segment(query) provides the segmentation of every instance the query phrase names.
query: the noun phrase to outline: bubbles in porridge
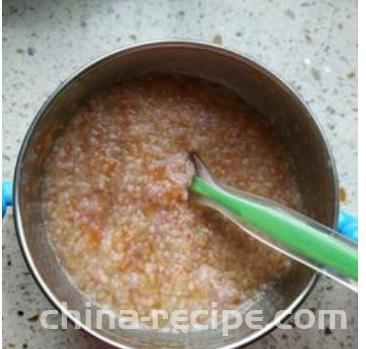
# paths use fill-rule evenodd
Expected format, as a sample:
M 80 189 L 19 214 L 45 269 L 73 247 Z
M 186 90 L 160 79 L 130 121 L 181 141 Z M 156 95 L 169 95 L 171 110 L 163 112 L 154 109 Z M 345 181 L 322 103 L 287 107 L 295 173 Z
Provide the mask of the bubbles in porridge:
M 48 160 L 44 184 L 43 208 L 50 240 L 62 265 L 80 290 L 97 303 L 115 309 L 136 309 L 140 316 L 149 316 L 152 309 L 164 309 L 170 311 L 176 309 L 209 309 L 212 302 L 217 302 L 219 309 L 237 309 L 256 292 L 283 272 L 288 262 L 284 257 L 253 240 L 212 210 L 196 206 L 189 201 L 187 188 L 195 170 L 187 155 L 191 150 L 199 153 L 216 178 L 222 183 L 268 197 L 295 208 L 302 206 L 289 159 L 282 145 L 259 115 L 234 94 L 223 88 L 203 81 L 177 76 L 151 75 L 113 87 L 90 97 L 87 103 L 79 108 L 66 131 L 58 140 Z

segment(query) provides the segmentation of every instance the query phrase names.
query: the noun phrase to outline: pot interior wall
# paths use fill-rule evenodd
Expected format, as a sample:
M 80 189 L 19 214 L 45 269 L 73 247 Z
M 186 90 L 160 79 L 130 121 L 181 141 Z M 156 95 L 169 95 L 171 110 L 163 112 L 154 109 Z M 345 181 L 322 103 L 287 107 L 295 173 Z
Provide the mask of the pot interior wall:
M 74 78 L 59 91 L 41 111 L 27 139 L 28 147 L 24 147 L 20 155 L 17 171 L 19 210 L 24 240 L 26 247 L 26 255 L 33 263 L 44 283 L 57 301 L 68 303 L 68 309 L 75 309 L 84 314 L 84 299 L 75 289 L 57 263 L 53 252 L 48 243 L 41 213 L 41 200 L 43 163 L 55 140 L 73 115 L 74 106 L 85 98 L 91 90 L 108 86 L 124 79 L 155 71 L 187 74 L 225 85 L 240 95 L 273 124 L 274 131 L 279 133 L 287 147 L 296 167 L 296 175 L 306 208 L 313 217 L 326 224 L 333 225 L 337 212 L 337 203 L 336 181 L 327 148 L 309 112 L 287 87 L 265 70 L 245 58 L 216 48 L 190 44 L 167 43 L 140 46 L 122 51 L 102 60 Z M 228 337 L 223 337 L 219 331 L 192 333 L 188 335 L 175 335 L 131 330 L 113 331 L 93 329 L 99 334 L 115 342 L 128 346 L 142 348 L 177 347 L 212 348 L 236 343 L 244 338 L 253 338 L 260 334 L 242 325 L 239 329 L 230 331 Z M 277 283 L 271 292 L 255 301 L 252 308 L 265 310 L 264 317 L 267 323 L 272 322 L 276 312 L 292 307 L 303 295 L 304 290 L 313 282 L 313 273 L 308 269 L 298 264 L 294 263 L 289 275 Z

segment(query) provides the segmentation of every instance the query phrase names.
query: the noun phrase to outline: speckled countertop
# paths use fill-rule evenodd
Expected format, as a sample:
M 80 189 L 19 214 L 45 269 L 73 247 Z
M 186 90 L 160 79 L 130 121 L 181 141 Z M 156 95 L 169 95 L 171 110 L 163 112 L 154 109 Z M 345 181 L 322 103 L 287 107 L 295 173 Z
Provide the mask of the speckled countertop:
M 105 53 L 132 43 L 165 38 L 186 38 L 215 43 L 244 52 L 260 60 L 291 83 L 309 104 L 317 116 L 329 140 L 335 156 L 341 184 L 346 194 L 344 205 L 347 209 L 356 213 L 357 207 L 357 0 L 311 1 L 274 0 L 270 1 L 240 0 L 161 0 L 99 1 L 3 0 L 3 179 L 12 177 L 18 151 L 23 137 L 37 110 L 53 90 L 76 69 Z M 15 236 L 13 221 L 10 214 L 3 223 L 3 348 L 54 348 L 87 349 L 102 348 L 100 343 L 76 330 L 43 330 L 38 320 L 38 314 L 51 306 L 36 285 L 26 267 Z M 348 330 L 308 330 L 274 331 L 250 348 L 357 348 L 357 296 L 327 280 L 321 280 L 303 306 L 312 309 L 343 309 L 347 311 Z

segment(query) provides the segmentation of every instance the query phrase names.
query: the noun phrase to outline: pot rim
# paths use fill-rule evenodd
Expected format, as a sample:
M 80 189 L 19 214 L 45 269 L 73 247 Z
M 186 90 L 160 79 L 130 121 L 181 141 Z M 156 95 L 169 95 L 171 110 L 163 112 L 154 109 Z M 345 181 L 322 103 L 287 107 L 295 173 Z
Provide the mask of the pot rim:
M 298 93 L 276 73 L 275 73 L 260 61 L 238 51 L 205 42 L 189 40 L 153 40 L 130 45 L 114 50 L 95 59 L 77 70 L 58 86 L 42 105 L 28 129 L 22 143 L 18 156 L 15 168 L 13 192 L 14 204 L 14 218 L 17 237 L 23 256 L 30 271 L 37 284 L 50 302 L 73 323 L 94 337 L 112 346 L 122 349 L 135 349 L 132 347 L 123 345 L 102 335 L 73 316 L 68 309 L 64 308 L 49 288 L 38 271 L 34 263 L 25 238 L 22 217 L 19 203 L 20 195 L 20 183 L 22 172 L 22 163 L 32 137 L 41 119 L 56 97 L 66 89 L 68 85 L 75 81 L 98 65 L 121 54 L 127 54 L 132 51 L 144 50 L 152 48 L 163 48 L 180 47 L 204 50 L 209 50 L 214 53 L 240 60 L 253 67 L 260 68 L 263 73 L 286 90 L 304 106 L 323 145 L 323 149 L 328 162 L 332 180 L 333 192 L 335 197 L 333 227 L 337 224 L 339 211 L 338 188 L 338 178 L 334 159 L 330 149 L 329 142 L 313 112 Z M 306 287 L 283 313 L 261 329 L 243 338 L 232 344 L 221 347 L 221 349 L 232 349 L 247 345 L 261 338 L 275 329 L 278 324 L 282 323 L 300 306 L 310 293 L 319 279 L 319 273 L 314 272 Z

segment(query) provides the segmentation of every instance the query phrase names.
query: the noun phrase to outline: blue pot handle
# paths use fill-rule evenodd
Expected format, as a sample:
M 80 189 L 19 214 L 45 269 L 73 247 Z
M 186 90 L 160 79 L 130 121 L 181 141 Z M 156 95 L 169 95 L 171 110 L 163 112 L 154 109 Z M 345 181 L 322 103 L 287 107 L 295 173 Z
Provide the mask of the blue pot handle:
M 344 211 L 341 211 L 339 217 L 337 230 L 343 235 L 352 240 L 356 242 L 358 242 L 358 217 Z
M 337 229 L 341 234 L 350 239 L 358 243 L 358 218 L 350 213 L 343 211 L 341 211 L 339 216 Z M 3 180 L 2 185 L 2 216 L 4 217 L 8 206 L 12 206 L 13 202 L 12 194 L 13 192 L 13 186 L 11 181 L 7 180 Z
M 13 190 L 13 186 L 11 181 L 7 180 L 3 180 L 2 183 L 2 216 L 3 218 L 6 213 L 6 211 L 8 206 L 12 206 L 13 202 L 12 192 Z

